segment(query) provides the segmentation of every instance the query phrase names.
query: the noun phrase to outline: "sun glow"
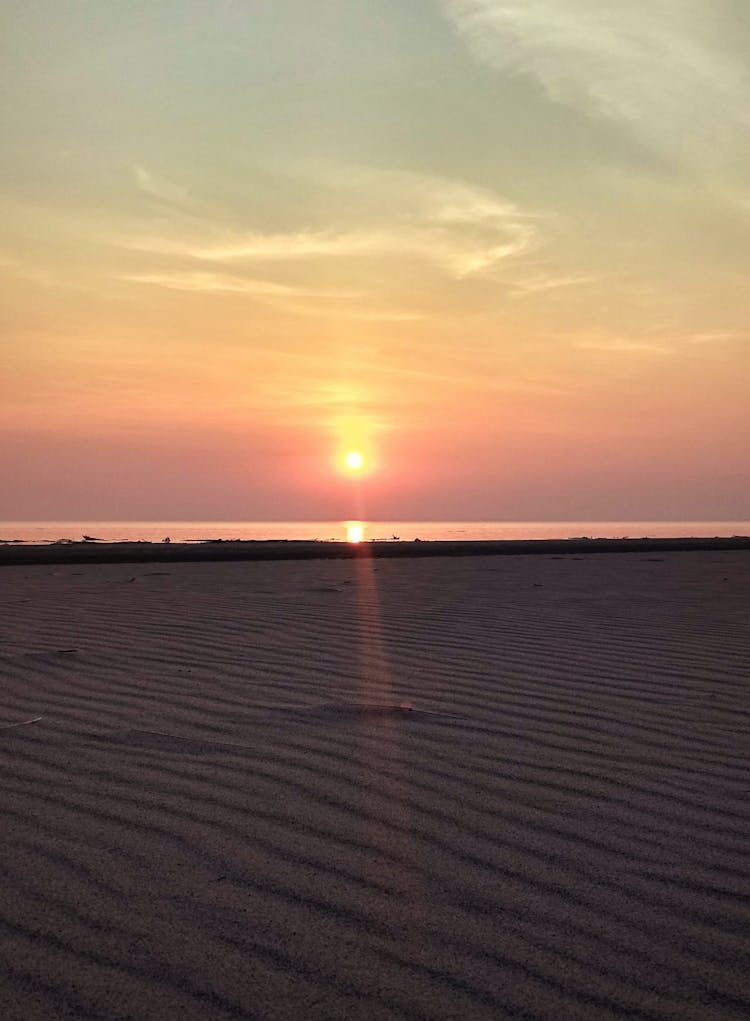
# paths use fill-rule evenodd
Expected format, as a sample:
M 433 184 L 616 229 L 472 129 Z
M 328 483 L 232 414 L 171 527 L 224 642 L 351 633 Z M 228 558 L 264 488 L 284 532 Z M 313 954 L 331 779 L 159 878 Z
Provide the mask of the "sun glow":
M 345 456 L 344 461 L 346 469 L 351 472 L 358 472 L 364 467 L 364 458 L 361 452 L 357 450 L 349 450 Z
M 345 523 L 347 542 L 356 544 L 362 542 L 364 535 L 364 525 L 360 522 L 353 521 Z

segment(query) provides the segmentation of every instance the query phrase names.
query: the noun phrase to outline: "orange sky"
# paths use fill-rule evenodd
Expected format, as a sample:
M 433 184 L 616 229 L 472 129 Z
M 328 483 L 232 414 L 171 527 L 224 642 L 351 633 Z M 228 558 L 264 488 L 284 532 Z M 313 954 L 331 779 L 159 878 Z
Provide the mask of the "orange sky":
M 747 45 L 736 25 L 737 4 L 644 2 L 593 17 L 583 0 L 534 0 L 525 20 L 508 0 L 458 0 L 424 5 L 338 0 L 322 9 L 300 0 L 238 5 L 29 5 L 12 0 L 7 9 L 13 56 L 4 72 L 4 136 L 10 141 L 0 178 L 3 345 L 0 418 L 1 518 L 267 519 L 344 518 L 522 519 L 737 518 L 747 516 L 748 354 L 746 279 L 750 242 Z M 361 448 L 369 469 L 356 481 L 340 470 L 341 453 Z

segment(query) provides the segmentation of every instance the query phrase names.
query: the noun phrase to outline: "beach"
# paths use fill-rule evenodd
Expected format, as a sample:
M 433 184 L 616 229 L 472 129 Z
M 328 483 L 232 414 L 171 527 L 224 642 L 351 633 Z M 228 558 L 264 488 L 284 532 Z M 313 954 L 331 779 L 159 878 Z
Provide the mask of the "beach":
M 592 537 L 527 539 L 438 540 L 358 541 L 314 540 L 241 540 L 205 539 L 188 542 L 121 541 L 116 542 L 68 540 L 42 543 L 0 541 L 0 566 L 126 563 L 161 563 L 230 561 L 348 559 L 498 556 L 537 555 L 585 555 L 622 552 L 649 554 L 669 552 L 750 550 L 750 535 L 724 535 L 718 536 L 669 536 L 634 538 Z
M 300 560 L 288 543 L 275 558 L 232 556 L 227 543 L 203 544 L 182 558 L 179 545 L 144 544 L 155 556 L 107 556 L 97 543 L 0 549 L 0 871 L 0 1016 L 7 1020 L 454 1019 L 720 1021 L 750 1017 L 750 641 L 748 629 L 750 550 L 642 546 L 594 548 L 584 543 L 494 555 L 475 547 L 471 556 L 384 542 L 385 553 L 337 542 Z

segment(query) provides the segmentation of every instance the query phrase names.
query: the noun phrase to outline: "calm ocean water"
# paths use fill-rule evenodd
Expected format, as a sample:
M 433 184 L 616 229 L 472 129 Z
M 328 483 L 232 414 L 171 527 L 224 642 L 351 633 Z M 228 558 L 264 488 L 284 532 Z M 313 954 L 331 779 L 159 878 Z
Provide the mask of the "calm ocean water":
M 570 538 L 585 536 L 606 538 L 629 537 L 700 537 L 750 535 L 750 521 L 598 521 L 520 522 L 341 521 L 291 522 L 125 521 L 0 521 L 0 542 L 48 543 L 63 540 L 81 540 L 84 535 L 107 541 L 161 541 L 168 536 L 174 542 L 200 541 L 209 539 L 278 540 L 376 540 L 381 539 L 466 540 Z

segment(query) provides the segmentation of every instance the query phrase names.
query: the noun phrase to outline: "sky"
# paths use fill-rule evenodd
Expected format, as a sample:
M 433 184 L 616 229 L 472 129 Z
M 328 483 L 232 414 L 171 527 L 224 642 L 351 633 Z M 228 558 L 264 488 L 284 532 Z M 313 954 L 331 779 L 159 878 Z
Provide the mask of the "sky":
M 750 6 L 742 0 L 206 0 L 4 0 L 2 14 L 0 202 L 0 519 L 231 520 L 375 519 L 512 520 L 742 519 L 748 512 L 750 185 Z M 363 468 L 348 474 L 343 457 L 361 451 Z

